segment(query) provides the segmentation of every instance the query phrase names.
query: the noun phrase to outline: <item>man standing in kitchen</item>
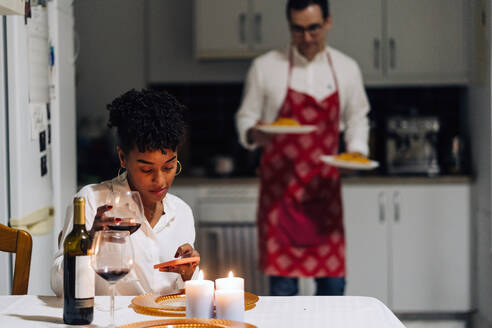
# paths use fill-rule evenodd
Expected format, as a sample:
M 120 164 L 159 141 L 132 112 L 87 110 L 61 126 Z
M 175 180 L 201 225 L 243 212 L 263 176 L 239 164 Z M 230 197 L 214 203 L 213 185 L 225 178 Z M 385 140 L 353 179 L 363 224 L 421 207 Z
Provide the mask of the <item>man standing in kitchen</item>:
M 241 106 L 236 116 L 236 122 L 241 144 L 248 149 L 262 148 L 260 172 L 261 183 L 257 216 L 259 233 L 260 267 L 270 278 L 270 295 L 294 295 L 298 293 L 298 277 L 315 277 L 317 288 L 316 295 L 343 295 L 345 287 L 345 245 L 340 173 L 335 167 L 320 162 L 320 156 L 324 154 L 333 155 L 339 152 L 339 132 L 344 130 L 344 140 L 347 151 L 368 155 L 368 118 L 369 106 L 359 67 L 354 60 L 325 44 L 325 37 L 331 26 L 331 19 L 327 0 L 288 0 L 286 8 L 292 43 L 285 49 L 271 51 L 255 59 L 248 73 Z M 258 126 L 270 123 L 280 118 L 291 118 L 303 125 L 315 125 L 317 130 L 304 134 L 268 134 L 258 130 Z

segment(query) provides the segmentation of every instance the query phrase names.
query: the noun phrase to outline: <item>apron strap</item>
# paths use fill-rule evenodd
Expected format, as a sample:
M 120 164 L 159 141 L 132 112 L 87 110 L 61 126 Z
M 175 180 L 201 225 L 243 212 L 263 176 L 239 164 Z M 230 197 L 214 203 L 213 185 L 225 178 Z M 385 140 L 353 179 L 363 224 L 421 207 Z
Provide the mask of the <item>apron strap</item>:
M 339 86 L 337 77 L 332 61 L 331 56 L 329 52 L 330 51 L 326 51 L 327 56 L 330 68 L 331 69 L 335 84 L 336 90 L 338 93 L 339 91 Z
M 287 90 L 290 89 L 291 81 L 292 72 L 293 66 L 293 50 L 291 46 L 289 49 L 289 67 L 288 71 L 287 86 Z

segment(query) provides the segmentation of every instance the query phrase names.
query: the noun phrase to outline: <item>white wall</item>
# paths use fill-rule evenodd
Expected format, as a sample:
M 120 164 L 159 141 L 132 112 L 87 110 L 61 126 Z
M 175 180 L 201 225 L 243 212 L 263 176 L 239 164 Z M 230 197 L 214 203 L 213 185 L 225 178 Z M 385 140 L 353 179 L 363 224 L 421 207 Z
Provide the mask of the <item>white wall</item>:
M 475 177 L 472 192 L 472 206 L 475 226 L 474 233 L 476 242 L 474 251 L 475 257 L 475 286 L 474 290 L 478 311 L 474 319 L 476 327 L 489 327 L 492 323 L 492 277 L 491 228 L 491 209 L 492 196 L 491 189 L 492 135 L 491 96 L 490 37 L 491 33 L 490 0 L 472 1 L 472 13 L 473 21 L 471 29 L 472 40 L 471 51 L 472 83 L 470 89 L 470 101 L 468 114 L 470 125 L 472 152 Z M 481 23 L 484 16 L 484 24 Z
M 77 0 L 75 4 L 75 26 L 80 42 L 80 50 L 76 68 L 77 108 L 77 118 L 88 117 L 104 127 L 107 121 L 108 115 L 105 107 L 112 99 L 131 88 L 140 89 L 145 86 L 144 61 L 144 13 L 145 1 L 125 0 Z

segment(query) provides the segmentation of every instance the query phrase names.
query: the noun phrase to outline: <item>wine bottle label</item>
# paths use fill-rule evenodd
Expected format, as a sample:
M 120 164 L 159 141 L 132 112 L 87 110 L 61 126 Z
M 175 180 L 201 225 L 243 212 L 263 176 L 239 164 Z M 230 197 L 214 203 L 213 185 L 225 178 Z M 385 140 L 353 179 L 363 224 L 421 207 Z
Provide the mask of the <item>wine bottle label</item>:
M 76 256 L 75 270 L 76 274 L 75 285 L 75 298 L 78 299 L 93 298 L 95 294 L 95 273 L 91 266 L 90 261 L 90 256 Z
M 89 308 L 94 306 L 94 298 L 92 297 L 93 298 L 81 299 L 75 299 L 74 302 L 74 308 L 77 309 Z

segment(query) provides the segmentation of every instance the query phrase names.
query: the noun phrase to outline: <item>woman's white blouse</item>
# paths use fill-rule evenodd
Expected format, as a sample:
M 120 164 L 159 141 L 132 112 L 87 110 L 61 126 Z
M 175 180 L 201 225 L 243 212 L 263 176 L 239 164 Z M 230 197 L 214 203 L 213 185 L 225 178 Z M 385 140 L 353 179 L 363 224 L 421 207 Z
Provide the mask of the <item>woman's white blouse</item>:
M 293 51 L 293 67 L 291 79 L 291 86 L 294 90 L 308 94 L 321 101 L 336 91 L 335 80 L 327 59 L 327 53 L 330 54 L 338 82 L 340 103 L 340 131 L 345 131 L 345 143 L 348 151 L 360 152 L 366 155 L 368 154 L 368 122 L 367 115 L 370 109 L 360 70 L 357 64 L 354 60 L 337 50 L 329 47 L 317 54 L 313 60 L 309 61 L 298 52 L 294 46 Z M 273 50 L 255 59 L 252 64 L 247 76 L 242 103 L 236 117 L 236 122 L 241 144 L 248 149 L 254 149 L 256 145 L 247 144 L 246 133 L 259 119 L 270 123 L 276 120 L 278 113 L 286 95 L 289 64 L 289 48 L 282 50 Z
M 181 276 L 176 273 L 160 272 L 152 267 L 155 264 L 175 259 L 174 256 L 179 246 L 188 243 L 193 246 L 195 238 L 195 231 L 193 215 L 190 207 L 178 197 L 168 193 L 163 201 L 164 213 L 153 229 L 146 219 L 142 225 L 131 237 L 135 255 L 135 264 L 133 270 L 122 280 L 117 283 L 115 290 L 116 295 L 139 295 L 144 293 L 153 292 L 159 294 L 164 294 L 176 291 L 184 286 Z M 106 181 L 99 184 L 86 185 L 75 196 L 85 198 L 86 229 L 90 231 L 98 207 L 104 205 L 108 193 L 111 189 L 111 181 Z M 63 293 L 63 240 L 71 232 L 73 224 L 73 204 L 67 208 L 66 218 L 58 251 L 56 252 L 51 272 L 51 289 L 60 297 Z M 109 284 L 96 274 L 96 295 L 109 295 Z M 121 178 L 113 178 L 114 190 L 130 190 L 124 174 Z

